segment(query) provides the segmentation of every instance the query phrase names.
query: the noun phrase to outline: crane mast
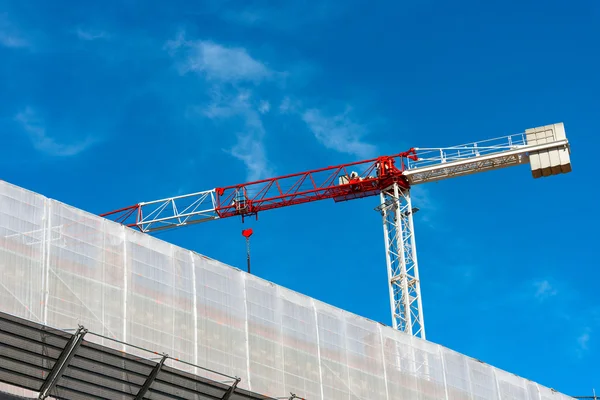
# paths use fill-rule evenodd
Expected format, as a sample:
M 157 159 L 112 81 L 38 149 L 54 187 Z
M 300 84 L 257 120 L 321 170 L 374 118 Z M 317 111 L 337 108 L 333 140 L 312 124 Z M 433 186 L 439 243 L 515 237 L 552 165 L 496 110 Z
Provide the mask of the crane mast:
M 106 213 L 102 216 L 147 233 L 237 216 L 245 218 L 263 211 L 327 199 L 337 202 L 379 195 L 380 203 L 376 209 L 382 216 L 392 322 L 394 328 L 425 340 L 425 334 L 413 217 L 414 211 L 409 190 L 414 185 L 529 163 L 534 179 L 571 172 L 570 149 L 563 123 L 528 129 L 524 133 L 444 148 L 414 148 L 398 154 L 251 182 L 141 203 Z

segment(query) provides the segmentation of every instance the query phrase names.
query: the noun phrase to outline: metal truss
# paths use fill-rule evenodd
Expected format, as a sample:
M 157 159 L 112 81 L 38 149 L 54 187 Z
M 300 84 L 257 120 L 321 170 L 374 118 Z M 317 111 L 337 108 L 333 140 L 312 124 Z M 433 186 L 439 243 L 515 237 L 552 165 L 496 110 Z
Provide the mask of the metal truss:
M 152 232 L 172 228 L 200 223 L 220 218 L 216 211 L 216 200 L 215 189 L 142 203 L 101 215 L 121 223 L 130 227 L 137 227 L 143 232 Z
M 513 135 L 462 145 L 444 148 L 416 148 L 418 161 L 408 159 L 407 168 L 403 173 L 411 185 L 440 180 L 480 172 L 512 166 L 529 162 L 528 153 L 542 150 L 561 149 L 568 147 L 568 140 L 556 140 L 553 130 L 549 130 L 545 139 L 546 143 L 532 145 L 527 143 L 525 133 Z M 539 139 L 538 143 L 543 140 Z
M 143 232 L 151 232 L 235 216 L 248 217 L 263 211 L 327 199 L 332 199 L 337 202 L 378 195 L 381 189 L 395 182 L 408 188 L 407 180 L 402 176 L 406 159 L 416 159 L 415 151 L 412 149 L 392 156 L 387 156 L 335 166 L 230 186 L 142 203 L 99 215 L 131 227 L 136 227 Z
M 421 298 L 413 219 L 413 214 L 416 209 L 412 208 L 409 189 L 401 188 L 397 183 L 383 190 L 380 195 L 381 203 L 376 209 L 382 213 L 386 258 L 388 275 L 390 303 L 392 312 L 393 328 L 425 340 L 425 330 Z
M 216 212 L 216 208 L 215 189 L 206 191 L 175 197 L 144 203 L 140 203 L 139 215 L 137 226 L 144 232 L 150 232 L 175 227 L 200 223 L 220 218 Z
M 217 197 L 217 213 L 222 218 L 240 215 L 243 217 L 253 215 L 263 211 L 327 199 L 331 199 L 338 202 L 378 195 L 382 189 L 396 181 L 408 188 L 407 180 L 401 175 L 405 168 L 406 159 L 417 159 L 414 148 L 398 154 L 333 166 L 241 184 L 216 189 Z

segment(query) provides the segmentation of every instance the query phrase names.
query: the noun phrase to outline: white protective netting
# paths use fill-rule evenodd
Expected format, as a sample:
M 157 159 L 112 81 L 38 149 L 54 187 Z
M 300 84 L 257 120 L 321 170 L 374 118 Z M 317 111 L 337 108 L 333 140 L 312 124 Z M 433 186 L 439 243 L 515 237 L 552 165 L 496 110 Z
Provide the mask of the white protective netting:
M 415 338 L 380 324 L 317 301 L 216 261 L 10 184 L 0 181 L 0 311 L 62 329 L 72 329 L 81 324 L 91 331 L 223 373 L 241 377 L 240 387 L 270 396 L 281 397 L 294 393 L 309 400 L 471 399 L 476 400 L 561 400 L 569 397 L 430 342 Z M 112 346 L 118 346 L 113 342 L 89 335 L 88 339 Z M 0 384 L 0 389 L 23 395 L 31 394 Z M 190 366 L 190 372 L 208 374 Z

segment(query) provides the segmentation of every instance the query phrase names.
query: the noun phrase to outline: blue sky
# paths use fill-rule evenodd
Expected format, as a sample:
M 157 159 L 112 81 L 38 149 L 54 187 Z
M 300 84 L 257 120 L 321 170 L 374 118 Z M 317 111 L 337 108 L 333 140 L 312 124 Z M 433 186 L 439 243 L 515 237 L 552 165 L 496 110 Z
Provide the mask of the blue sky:
M 589 394 L 594 386 L 599 390 L 600 321 L 597 195 L 595 172 L 600 83 L 600 3 L 596 1 L 523 0 L 498 2 L 429 0 L 379 5 L 364 1 L 273 2 L 261 1 L 117 1 L 97 2 L 0 1 L 0 167 L 5 180 L 97 214 L 142 201 L 233 184 L 260 177 L 296 172 L 419 147 L 442 147 L 521 132 L 527 128 L 563 121 L 571 143 L 573 174 L 534 180 L 525 166 L 430 184 L 414 189 L 415 205 L 422 209 L 415 218 L 423 300 L 428 339 L 568 394 Z M 256 223 L 230 219 L 159 234 L 164 239 L 244 269 L 245 245 L 240 232 L 244 226 L 256 229 L 252 241 L 253 271 L 261 277 L 377 321 L 390 323 L 382 231 L 374 197 L 340 204 L 327 201 L 262 213 Z

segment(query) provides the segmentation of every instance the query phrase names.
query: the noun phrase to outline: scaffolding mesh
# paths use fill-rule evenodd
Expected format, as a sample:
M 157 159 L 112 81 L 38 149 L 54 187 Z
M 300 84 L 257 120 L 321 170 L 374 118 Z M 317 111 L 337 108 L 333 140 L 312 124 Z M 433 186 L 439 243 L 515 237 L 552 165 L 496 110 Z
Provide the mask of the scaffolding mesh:
M 130 344 L 163 352 L 175 358 L 241 378 L 239 387 L 273 397 L 286 396 L 291 392 L 310 400 L 470 399 L 475 400 L 561 400 L 569 397 L 433 343 L 422 340 L 299 294 L 224 264 L 0 180 L 0 311 L 62 329 L 76 328 L 80 324 L 92 331 Z M 99 345 L 115 346 L 114 342 L 96 336 Z M 0 390 L 14 390 L 0 384 Z M 15 394 L 31 395 L 23 390 Z

